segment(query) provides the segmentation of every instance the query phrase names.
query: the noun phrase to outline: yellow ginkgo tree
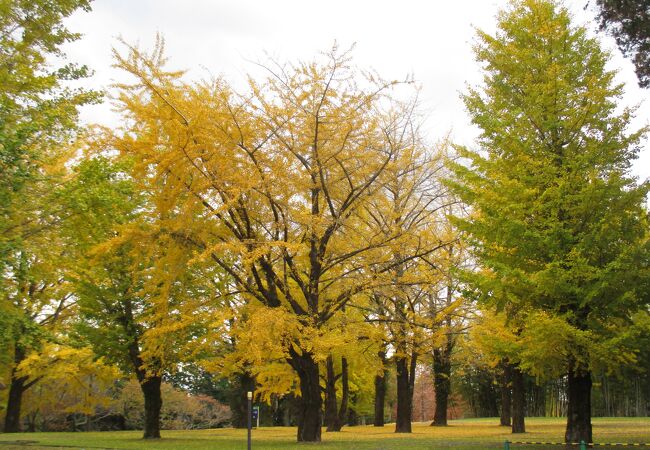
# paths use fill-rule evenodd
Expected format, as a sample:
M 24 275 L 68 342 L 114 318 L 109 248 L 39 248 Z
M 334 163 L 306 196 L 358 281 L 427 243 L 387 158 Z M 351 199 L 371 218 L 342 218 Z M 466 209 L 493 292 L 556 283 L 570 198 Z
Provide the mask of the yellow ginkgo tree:
M 150 55 L 131 47 L 125 56 L 116 53 L 116 65 L 136 77 L 133 84 L 119 86 L 118 99 L 125 126 L 114 134 L 112 146 L 135 163 L 134 176 L 149 194 L 155 209 L 156 229 L 183 245 L 199 261 L 209 263 L 229 274 L 245 301 L 261 304 L 286 318 L 287 336 L 282 346 L 284 358 L 299 377 L 300 399 L 298 441 L 320 441 L 322 406 L 319 365 L 328 355 L 318 351 L 326 324 L 356 295 L 387 281 L 382 275 L 405 261 L 423 256 L 418 252 L 396 255 L 387 248 L 395 245 L 408 234 L 400 230 L 390 235 L 370 225 L 367 206 L 381 193 L 387 166 L 401 164 L 381 127 L 382 106 L 397 83 L 358 75 L 347 54 L 334 49 L 322 61 L 292 65 L 269 64 L 267 79 L 249 79 L 249 90 L 238 94 L 222 79 L 191 83 L 182 81 L 182 73 L 165 71 L 161 41 Z

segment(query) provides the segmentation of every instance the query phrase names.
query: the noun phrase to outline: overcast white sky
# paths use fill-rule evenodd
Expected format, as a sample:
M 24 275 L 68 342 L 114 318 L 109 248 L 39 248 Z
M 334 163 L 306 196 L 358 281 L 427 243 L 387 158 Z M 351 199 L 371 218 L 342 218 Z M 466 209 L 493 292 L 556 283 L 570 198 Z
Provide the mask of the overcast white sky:
M 471 52 L 475 26 L 491 33 L 495 28 L 495 13 L 508 2 L 504 0 L 325 0 L 94 0 L 92 12 L 76 14 L 68 20 L 69 29 L 83 33 L 82 39 L 68 46 L 66 50 L 70 60 L 89 65 L 96 72 L 89 84 L 95 88 L 106 88 L 113 82 L 125 79 L 125 75 L 111 68 L 111 48 L 118 45 L 116 37 L 121 36 L 128 42 L 151 48 L 157 32 L 164 34 L 170 69 L 188 69 L 187 77 L 198 79 L 220 74 L 234 83 L 241 81 L 246 73 L 257 70 L 250 61 L 264 61 L 267 54 L 281 61 L 314 58 L 318 52 L 330 49 L 335 39 L 343 49 L 357 43 L 353 55 L 357 66 L 374 69 L 386 79 L 402 79 L 412 74 L 422 87 L 421 97 L 423 110 L 427 115 L 427 131 L 430 139 L 440 138 L 450 131 L 455 142 L 470 145 L 477 133 L 470 123 L 459 96 L 467 84 L 477 84 L 482 76 Z M 603 45 L 614 53 L 611 67 L 620 69 L 619 80 L 626 83 L 625 105 L 642 102 L 635 125 L 642 126 L 650 120 L 650 91 L 638 88 L 631 63 L 620 55 L 612 39 L 601 37 Z M 82 114 L 83 121 L 115 124 L 117 119 L 108 104 L 86 107 Z M 596 27 L 592 12 L 584 9 L 585 0 L 566 0 L 576 21 L 594 31 Z M 635 164 L 634 173 L 642 179 L 650 178 L 650 144 L 646 142 L 640 158 Z

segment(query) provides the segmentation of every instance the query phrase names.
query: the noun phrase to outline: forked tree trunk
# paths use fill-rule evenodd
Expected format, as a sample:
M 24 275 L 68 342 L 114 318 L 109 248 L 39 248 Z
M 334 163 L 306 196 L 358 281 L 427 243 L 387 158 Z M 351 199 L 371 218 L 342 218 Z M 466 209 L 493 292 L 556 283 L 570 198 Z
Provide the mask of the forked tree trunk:
M 336 382 L 338 378 L 335 373 L 333 359 L 332 355 L 329 355 L 326 360 L 325 400 L 324 425 L 328 428 L 325 430 L 329 432 L 336 431 L 340 431 L 342 427 L 338 413 L 336 390 Z
M 161 386 L 161 377 L 157 376 L 147 378 L 140 383 L 144 398 L 144 407 L 145 411 L 144 430 L 143 439 L 156 439 L 160 438 L 160 413 L 162 405 Z
M 314 359 L 312 354 L 308 352 L 299 353 L 290 347 L 288 361 L 299 377 L 301 394 L 298 411 L 298 423 L 297 438 L 298 442 L 320 442 L 321 438 L 322 406 L 322 401 L 320 389 L 319 370 L 318 364 Z
M 376 375 L 374 384 L 375 388 L 374 407 L 374 420 L 373 425 L 376 427 L 384 427 L 384 419 L 385 399 L 387 388 L 387 378 L 388 372 L 385 367 L 386 363 L 386 353 L 381 350 L 378 354 L 382 362 L 383 367 L 381 375 Z
M 501 400 L 500 423 L 501 426 L 511 426 L 511 413 L 512 415 L 511 406 L 512 399 L 511 382 L 511 365 L 506 361 L 501 364 L 503 370 L 501 377 Z
M 147 376 L 146 370 L 143 367 L 144 363 L 140 355 L 139 345 L 137 337 L 134 337 L 129 347 L 129 355 L 144 398 L 144 426 L 143 439 L 160 439 L 160 413 L 162 406 L 161 383 L 161 376 Z
M 160 413 L 162 405 L 161 384 L 162 379 L 160 375 L 148 375 L 140 351 L 139 337 L 135 323 L 133 311 L 133 306 L 131 301 L 127 296 L 124 300 L 123 306 L 124 308 L 124 315 L 120 317 L 120 321 L 126 334 L 131 340 L 128 346 L 128 353 L 132 366 L 133 370 L 140 385 L 144 399 L 144 426 L 143 439 L 160 439 Z
M 451 373 L 451 361 L 450 357 L 451 349 L 451 342 L 448 341 L 447 345 L 442 348 L 434 350 L 433 355 L 434 382 L 435 394 L 435 406 L 434 419 L 431 426 L 447 426 L 447 418 L 448 400 L 451 389 L 450 377 Z
M 513 366 L 511 370 L 512 380 L 512 433 L 525 433 L 525 393 L 524 376 L 519 367 Z
M 583 441 L 588 443 L 592 443 L 591 404 L 591 393 L 592 383 L 591 372 L 577 370 L 572 364 L 568 373 L 567 395 L 568 399 L 567 424 L 565 436 L 566 443 L 576 443 Z
M 349 392 L 348 369 L 347 359 L 344 357 L 341 358 L 341 371 L 340 375 L 335 375 L 333 359 L 330 354 L 326 361 L 326 378 L 325 401 L 325 408 L 324 423 L 327 427 L 326 432 L 337 432 L 341 430 L 347 419 Z M 336 381 L 341 377 L 342 391 L 341 404 L 339 409 L 337 409 L 337 396 Z
M 412 432 L 411 419 L 412 421 L 412 407 L 415 373 L 415 368 L 417 359 L 417 355 L 413 354 L 409 365 L 408 357 L 400 357 L 396 358 L 397 380 L 397 408 L 396 427 L 395 432 L 400 433 L 408 433 Z

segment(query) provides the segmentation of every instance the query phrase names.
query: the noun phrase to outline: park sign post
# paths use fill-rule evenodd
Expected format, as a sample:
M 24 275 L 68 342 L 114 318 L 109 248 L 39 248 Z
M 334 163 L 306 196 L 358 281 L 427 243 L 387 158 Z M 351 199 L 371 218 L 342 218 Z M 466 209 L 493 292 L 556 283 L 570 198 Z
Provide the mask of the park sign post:
M 251 450 L 251 440 L 252 418 L 252 392 L 248 390 L 247 395 L 247 445 L 248 450 Z
M 254 406 L 252 409 L 252 421 L 255 421 L 256 423 L 256 428 L 259 428 L 260 417 L 259 416 L 259 406 Z

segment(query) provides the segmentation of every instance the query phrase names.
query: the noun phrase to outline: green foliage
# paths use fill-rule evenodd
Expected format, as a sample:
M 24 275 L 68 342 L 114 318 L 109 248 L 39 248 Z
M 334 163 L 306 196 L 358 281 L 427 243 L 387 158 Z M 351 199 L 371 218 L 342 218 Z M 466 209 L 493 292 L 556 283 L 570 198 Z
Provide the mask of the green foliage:
M 78 34 L 70 32 L 63 24 L 63 20 L 78 9 L 89 10 L 89 2 L 85 0 L 66 0 L 54 2 L 45 0 L 1 0 L 0 5 L 0 128 L 0 275 L 3 281 L 0 285 L 0 365 L 11 368 L 14 359 L 38 349 L 44 338 L 53 339 L 54 325 L 66 316 L 70 303 L 66 286 L 65 271 L 72 263 L 66 239 L 60 232 L 62 223 L 73 211 L 63 207 L 56 197 L 69 176 L 65 163 L 70 160 L 70 142 L 77 133 L 78 107 L 99 100 L 97 93 L 74 87 L 73 81 L 88 76 L 87 68 L 65 63 L 61 45 L 79 38 Z
M 480 150 L 458 149 L 469 164 L 454 163 L 451 187 L 473 208 L 469 216 L 457 219 L 458 226 L 469 235 L 483 270 L 468 274 L 468 280 L 482 301 L 514 317 L 514 334 L 535 346 L 519 352 L 519 361 L 528 357 L 530 370 L 545 358 L 539 339 L 549 338 L 563 349 L 570 349 L 582 367 L 603 364 L 619 365 L 621 361 L 598 349 L 630 323 L 630 315 L 648 304 L 648 222 L 644 204 L 649 184 L 638 185 L 628 172 L 646 130 L 627 132 L 633 110 L 616 110 L 623 87 L 613 83 L 614 73 L 604 69 L 608 56 L 583 28 L 571 26 L 567 11 L 552 1 L 529 0 L 513 4 L 499 16 L 496 36 L 479 31 L 475 54 L 484 67 L 484 84 L 470 90 L 463 98 L 474 123 L 481 129 Z
M 81 319 L 75 325 L 78 339 L 91 343 L 95 351 L 117 364 L 127 373 L 133 370 L 132 362 L 129 356 L 129 346 L 143 334 L 141 318 L 145 308 L 145 298 L 139 294 L 142 289 L 142 279 L 137 275 L 142 266 L 133 253 L 135 249 L 128 242 L 106 251 L 98 246 L 117 236 L 119 226 L 137 219 L 136 211 L 142 201 L 135 191 L 131 180 L 124 176 L 123 166 L 103 156 L 87 159 L 76 167 L 78 175 L 75 184 L 69 187 L 63 198 L 70 205 L 75 205 L 80 212 L 74 220 L 76 226 L 72 230 L 77 233 L 79 253 L 82 262 L 72 277 Z
M 125 176 L 128 166 L 125 161 L 117 162 L 105 156 L 99 155 L 86 155 L 74 168 L 74 175 L 71 181 L 67 183 L 58 194 L 56 201 L 67 211 L 71 213 L 66 221 L 66 233 L 74 240 L 75 246 L 82 250 L 90 250 L 92 246 L 97 244 L 114 235 L 116 228 L 135 219 L 135 209 L 143 203 L 142 195 L 136 191 L 132 181 Z
M 80 261 L 71 277 L 80 313 L 79 319 L 75 325 L 75 334 L 78 341 L 90 343 L 96 352 L 119 366 L 126 374 L 145 370 L 150 374 L 160 374 L 167 370 L 173 371 L 179 354 L 187 348 L 170 337 L 178 335 L 176 329 L 181 328 L 186 332 L 184 341 L 190 340 L 190 333 L 200 333 L 201 321 L 186 319 L 185 324 L 179 324 L 169 310 L 153 312 L 151 297 L 164 297 L 167 306 L 176 311 L 180 301 L 189 296 L 197 302 L 203 301 L 200 289 L 206 287 L 197 281 L 203 275 L 182 264 L 188 261 L 189 256 L 172 269 L 167 263 L 170 255 L 177 256 L 172 246 L 155 234 L 151 237 L 147 214 L 149 205 L 145 194 L 137 189 L 137 185 L 129 175 L 131 165 L 128 159 L 117 160 L 107 156 L 100 135 L 88 144 L 94 151 L 75 167 L 76 176 L 61 196 L 61 202 L 77 212 L 69 220 L 69 231 Z M 152 273 L 157 270 L 166 271 L 170 275 L 169 284 L 161 284 L 152 281 Z M 165 334 L 164 340 L 148 339 L 149 335 Z M 169 328 L 162 327 L 163 319 Z
M 165 377 L 166 381 L 172 384 L 175 388 L 180 389 L 195 395 L 204 395 L 209 396 L 222 403 L 228 403 L 231 388 L 228 379 L 216 377 L 195 364 L 184 364 L 175 372 Z
M 7 257 L 7 253 L 25 236 L 24 226 L 32 222 L 35 217 L 26 216 L 24 209 L 32 205 L 24 202 L 24 197 L 35 193 L 28 185 L 38 183 L 43 176 L 41 169 L 54 152 L 59 152 L 62 144 L 67 144 L 77 129 L 78 106 L 99 100 L 97 93 L 78 88 L 69 88 L 67 81 L 88 77 L 88 68 L 68 63 L 58 68 L 52 68 L 52 61 L 62 61 L 64 57 L 60 49 L 63 44 L 78 39 L 80 35 L 70 32 L 63 24 L 63 20 L 78 9 L 89 10 L 89 0 L 66 0 L 54 2 L 45 0 L 1 0 L 0 5 L 0 119 L 0 264 Z M 38 214 L 38 209 L 34 208 L 31 215 Z

